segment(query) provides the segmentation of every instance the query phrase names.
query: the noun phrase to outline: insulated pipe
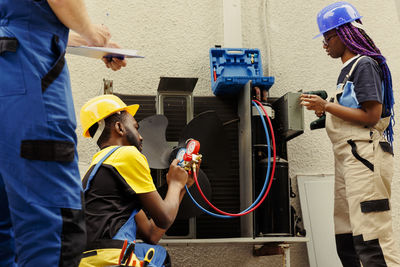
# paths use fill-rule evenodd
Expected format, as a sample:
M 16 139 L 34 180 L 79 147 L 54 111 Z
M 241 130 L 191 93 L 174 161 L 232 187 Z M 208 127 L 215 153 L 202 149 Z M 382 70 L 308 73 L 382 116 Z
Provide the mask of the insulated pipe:
M 224 47 L 238 48 L 242 48 L 242 36 L 241 13 L 241 0 L 223 0 L 223 9 L 224 43 Z

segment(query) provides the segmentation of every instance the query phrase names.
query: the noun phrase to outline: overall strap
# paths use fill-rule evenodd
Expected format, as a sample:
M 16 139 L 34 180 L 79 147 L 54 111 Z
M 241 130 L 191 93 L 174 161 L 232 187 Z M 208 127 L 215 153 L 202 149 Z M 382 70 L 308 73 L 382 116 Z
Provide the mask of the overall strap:
M 131 214 L 128 220 L 124 223 L 112 239 L 117 240 L 127 240 L 130 242 L 135 242 L 136 240 L 136 234 L 137 228 L 135 218 L 136 214 L 141 210 L 139 209 L 134 209 Z
M 111 154 L 117 150 L 120 146 L 117 146 L 112 149 L 96 164 L 91 173 L 88 179 L 86 186 L 86 188 L 84 188 L 84 192 L 85 192 L 89 189 L 91 180 L 92 180 L 95 175 L 102 164 Z
M 366 56 L 360 56 L 355 62 L 352 66 L 350 70 L 343 81 L 342 90 L 343 92 L 344 87 L 351 76 L 356 66 L 361 59 L 365 57 Z

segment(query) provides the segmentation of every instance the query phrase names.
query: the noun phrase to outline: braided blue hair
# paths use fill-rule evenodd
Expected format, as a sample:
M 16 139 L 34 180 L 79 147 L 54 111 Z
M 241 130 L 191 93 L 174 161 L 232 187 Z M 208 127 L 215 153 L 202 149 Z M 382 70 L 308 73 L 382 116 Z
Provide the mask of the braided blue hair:
M 342 41 L 350 51 L 356 54 L 365 55 L 370 57 L 377 61 L 382 71 L 383 77 L 383 110 L 382 115 L 385 117 L 390 116 L 390 121 L 388 126 L 385 130 L 384 133 L 388 141 L 392 144 L 393 142 L 393 127 L 395 123 L 394 116 L 394 100 L 392 86 L 392 79 L 390 70 L 386 62 L 385 57 L 381 53 L 372 40 L 366 33 L 364 30 L 355 26 L 351 23 L 347 23 L 338 27 L 337 31 L 338 35 Z M 361 24 L 360 19 L 355 22 Z

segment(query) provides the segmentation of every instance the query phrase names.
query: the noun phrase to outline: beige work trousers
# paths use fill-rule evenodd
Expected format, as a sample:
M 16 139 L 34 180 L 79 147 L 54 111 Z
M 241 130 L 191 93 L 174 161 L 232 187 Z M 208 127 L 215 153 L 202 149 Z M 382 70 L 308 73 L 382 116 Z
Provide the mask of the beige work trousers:
M 391 181 L 393 174 L 393 156 L 390 145 L 384 138 L 383 133 L 389 122 L 389 118 L 383 118 L 373 127 L 367 127 L 348 122 L 327 113 L 326 124 L 326 130 L 332 142 L 335 161 L 335 186 L 334 215 L 335 235 L 352 234 L 354 246 L 356 252 L 364 267 L 381 266 L 400 266 L 399 250 L 393 238 L 392 221 L 390 207 Z

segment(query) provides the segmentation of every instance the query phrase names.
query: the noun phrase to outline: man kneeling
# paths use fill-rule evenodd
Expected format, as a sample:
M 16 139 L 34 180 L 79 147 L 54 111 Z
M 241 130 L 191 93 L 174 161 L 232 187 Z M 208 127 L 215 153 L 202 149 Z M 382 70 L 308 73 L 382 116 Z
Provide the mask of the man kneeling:
M 192 185 L 193 181 L 184 169 L 177 165 L 178 160 L 174 160 L 171 164 L 167 176 L 168 189 L 165 199 L 161 198 L 153 182 L 147 160 L 141 152 L 143 139 L 138 132 L 138 122 L 133 118 L 140 105 L 128 106 L 117 97 L 113 95 L 103 95 L 91 99 L 82 107 L 80 116 L 84 136 L 93 138 L 101 150 L 94 155 L 90 168 L 83 179 L 83 185 L 85 197 L 85 217 L 87 232 L 87 246 L 79 267 L 119 265 L 121 261 L 120 256 L 135 246 L 134 253 L 127 265 L 139 266 L 149 249 L 154 248 L 154 256 L 149 266 L 170 266 L 169 256 L 164 248 L 156 244 L 174 221 L 178 211 L 179 205 L 185 193 L 184 184 Z M 151 244 L 139 243 L 134 244 L 136 239 L 136 232 L 146 242 Z M 125 239 L 131 247 L 124 245 Z

